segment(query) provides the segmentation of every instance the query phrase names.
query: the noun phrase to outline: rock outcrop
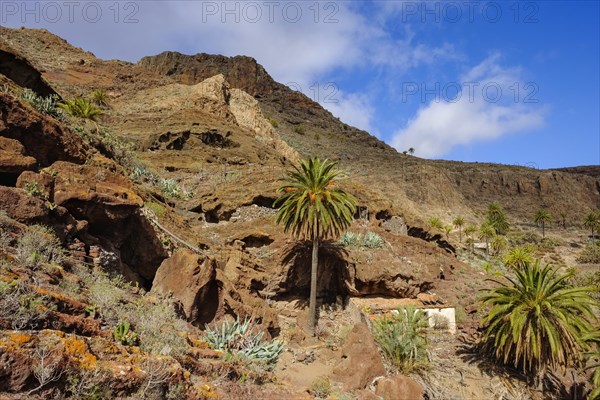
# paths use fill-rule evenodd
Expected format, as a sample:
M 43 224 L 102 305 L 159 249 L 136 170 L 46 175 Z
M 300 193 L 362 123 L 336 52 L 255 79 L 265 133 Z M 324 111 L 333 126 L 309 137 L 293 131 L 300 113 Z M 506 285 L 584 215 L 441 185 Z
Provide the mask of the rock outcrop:
M 59 160 L 82 164 L 86 159 L 86 151 L 87 147 L 79 137 L 73 134 L 53 118 L 40 114 L 30 106 L 19 101 L 11 95 L 4 93 L 0 93 L 0 113 L 3 117 L 0 121 L 0 136 L 19 141 L 24 149 L 24 155 L 35 158 L 39 167 L 45 167 Z
M 386 372 L 380 356 L 378 348 L 374 341 L 370 331 L 366 324 L 362 323 L 358 323 L 353 328 L 347 338 L 342 350 L 343 354 L 343 360 L 335 367 L 334 372 L 335 376 L 345 391 L 352 391 L 358 389 L 363 389 L 371 383 L 373 379 L 380 376 L 384 376 Z
M 215 317 L 219 306 L 219 286 L 216 280 L 216 260 L 196 254 L 186 248 L 180 248 L 171 257 L 163 261 L 158 269 L 152 285 L 152 291 L 164 295 L 171 293 L 178 302 L 187 320 L 201 326 L 212 321 Z

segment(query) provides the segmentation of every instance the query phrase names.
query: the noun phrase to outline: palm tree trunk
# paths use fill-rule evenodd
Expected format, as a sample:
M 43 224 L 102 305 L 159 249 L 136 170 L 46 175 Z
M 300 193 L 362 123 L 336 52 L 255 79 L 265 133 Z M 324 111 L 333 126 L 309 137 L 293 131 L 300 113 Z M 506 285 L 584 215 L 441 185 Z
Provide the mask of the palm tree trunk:
M 542 222 L 542 226 L 543 238 L 545 238 L 545 224 L 546 223 Z
M 319 240 L 316 235 L 313 239 L 312 257 L 311 274 L 310 292 L 309 309 L 309 327 L 310 331 L 314 334 L 315 329 L 317 322 L 317 316 L 316 314 L 317 310 L 316 306 L 317 298 L 317 284 L 318 260 Z

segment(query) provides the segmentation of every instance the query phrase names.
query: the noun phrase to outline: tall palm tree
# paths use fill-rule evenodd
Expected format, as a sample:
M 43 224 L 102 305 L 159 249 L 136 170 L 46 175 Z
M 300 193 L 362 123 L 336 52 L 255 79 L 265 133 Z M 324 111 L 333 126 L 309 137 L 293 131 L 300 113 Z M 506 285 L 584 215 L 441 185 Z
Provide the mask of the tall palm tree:
M 548 265 L 541 267 L 539 260 L 532 264 L 525 264 L 523 268 L 515 271 L 515 278 L 507 277 L 508 283 L 490 279 L 500 286 L 489 291 L 481 297 L 484 306 L 490 307 L 489 313 L 481 320 L 485 330 L 481 340 L 484 349 L 500 362 L 506 364 L 510 363 L 534 377 L 540 386 L 548 368 L 564 367 L 579 364 L 582 360 L 582 353 L 590 347 L 584 337 L 594 330 L 593 325 L 596 320 L 592 308 L 594 301 L 590 295 L 591 287 L 574 287 L 568 281 L 574 274 L 558 275 L 556 269 Z
M 484 222 L 480 227 L 479 230 L 479 235 L 480 239 L 485 241 L 486 245 L 486 252 L 489 257 L 490 252 L 489 241 L 496 235 L 496 231 L 494 227 L 488 222 Z
M 502 207 L 499 203 L 494 202 L 489 204 L 486 217 L 486 222 L 492 226 L 495 229 L 496 233 L 502 235 L 506 233 L 510 227 L 510 225 L 507 220 L 506 215 Z
M 553 218 L 551 214 L 545 209 L 541 209 L 536 212 L 536 213 L 534 217 L 534 222 L 537 224 L 542 226 L 543 239 L 545 236 L 545 227 L 546 223 L 548 223 L 552 222 Z
M 465 221 L 463 217 L 461 216 L 457 216 L 453 221 L 453 226 L 459 230 L 459 242 L 462 243 L 462 229 L 465 223 Z
M 600 226 L 600 212 L 596 213 L 597 212 L 591 212 L 591 213 L 587 215 L 583 225 L 587 228 L 591 230 L 592 238 L 592 243 L 594 243 L 595 239 L 594 233 Z
M 337 187 L 334 181 L 341 176 L 342 172 L 336 167 L 337 162 L 323 161 L 316 157 L 301 161 L 299 166 L 294 166 L 282 180 L 286 182 L 277 190 L 282 195 L 275 201 L 274 206 L 279 207 L 275 222 L 283 224 L 285 232 L 291 231 L 294 236 L 312 240 L 312 255 L 311 278 L 309 310 L 309 328 L 314 331 L 316 324 L 316 303 L 318 260 L 318 251 L 320 241 L 325 238 L 339 236 L 341 232 L 350 226 L 357 204 L 356 198 L 352 195 Z

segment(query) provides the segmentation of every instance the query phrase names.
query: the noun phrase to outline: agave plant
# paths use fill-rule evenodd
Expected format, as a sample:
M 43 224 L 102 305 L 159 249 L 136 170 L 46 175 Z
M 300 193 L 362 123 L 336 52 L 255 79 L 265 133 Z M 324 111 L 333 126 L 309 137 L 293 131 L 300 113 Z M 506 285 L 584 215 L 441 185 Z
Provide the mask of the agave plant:
M 428 361 L 427 348 L 427 342 L 425 334 L 428 323 L 426 314 L 421 310 L 409 307 L 405 309 L 399 309 L 397 315 L 385 316 L 374 321 L 373 326 L 373 334 L 383 353 L 387 360 L 405 373 L 412 371 L 421 367 Z
M 226 320 L 221 323 L 220 327 L 211 328 L 207 326 L 205 334 L 206 341 L 212 348 L 253 361 L 263 362 L 266 364 L 274 364 L 277 360 L 283 350 L 283 343 L 277 340 L 270 341 L 264 340 L 264 332 L 257 329 L 253 320 L 249 319 L 245 319 L 241 322 L 239 318 L 234 321 Z
M 592 309 L 594 301 L 590 295 L 591 287 L 573 287 L 568 280 L 573 274 L 558 275 L 556 269 L 548 265 L 541 267 L 539 260 L 533 264 L 525 263 L 521 269 L 515 270 L 515 278 L 506 277 L 507 283 L 494 280 L 499 286 L 485 293 L 481 299 L 484 305 L 490 307 L 489 313 L 483 318 L 484 332 L 481 341 L 484 349 L 500 362 L 522 368 L 524 372 L 534 377 L 540 385 L 547 370 L 579 364 L 582 360 L 581 354 L 590 347 L 584 336 L 593 330 L 593 322 L 595 318 Z

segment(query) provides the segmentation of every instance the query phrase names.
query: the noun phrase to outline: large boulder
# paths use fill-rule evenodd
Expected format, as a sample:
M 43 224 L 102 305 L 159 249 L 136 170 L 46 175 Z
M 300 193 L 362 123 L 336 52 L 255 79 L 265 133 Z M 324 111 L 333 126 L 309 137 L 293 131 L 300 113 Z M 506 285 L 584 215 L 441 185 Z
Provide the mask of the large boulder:
M 422 385 L 409 377 L 401 375 L 390 377 L 381 380 L 377 382 L 376 390 L 375 394 L 386 400 L 418 400 L 423 399 L 424 391 Z
M 179 303 L 188 321 L 201 324 L 208 323 L 214 318 L 219 302 L 216 278 L 216 263 L 214 259 L 199 255 L 185 248 L 180 248 L 169 258 L 163 261 L 156 273 L 152 287 L 153 292 L 165 295 L 170 293 Z
M 364 388 L 372 382 L 374 378 L 385 375 L 386 371 L 380 356 L 377 346 L 367 325 L 363 323 L 358 323 L 353 328 L 346 340 L 342 349 L 342 360 L 334 369 L 332 379 L 340 383 L 344 391 L 351 391 Z

